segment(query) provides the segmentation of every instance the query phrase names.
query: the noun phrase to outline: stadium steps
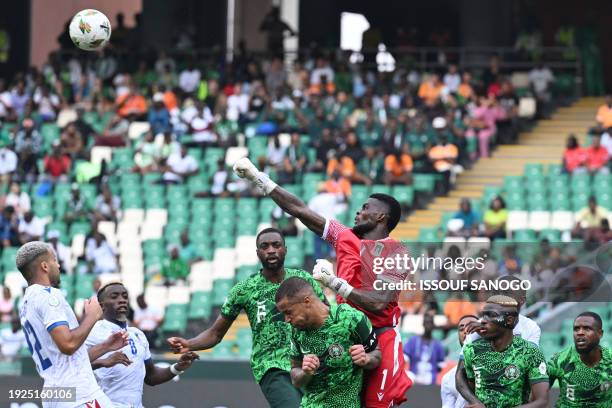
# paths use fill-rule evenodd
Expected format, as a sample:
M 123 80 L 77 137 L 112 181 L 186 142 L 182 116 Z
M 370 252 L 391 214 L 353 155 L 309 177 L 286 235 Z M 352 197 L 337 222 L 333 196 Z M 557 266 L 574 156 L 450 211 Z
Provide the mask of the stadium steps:
M 425 209 L 417 210 L 412 214 L 393 231 L 392 236 L 397 239 L 417 239 L 422 228 L 437 225 L 441 222 L 444 213 L 457 211 L 461 198 L 480 199 L 487 186 L 502 186 L 504 176 L 515 175 L 522 175 L 526 164 L 537 162 L 545 165 L 560 164 L 567 136 L 573 132 L 578 138 L 581 144 L 585 142 L 587 130 L 595 124 L 594 119 L 597 109 L 603 102 L 601 98 L 583 98 L 571 106 L 558 109 L 549 119 L 539 121 L 534 128 L 519 135 L 519 143 L 515 145 L 500 145 L 492 152 L 492 157 L 479 159 L 471 169 L 467 170 L 458 177 L 455 187 L 446 197 L 436 197 Z

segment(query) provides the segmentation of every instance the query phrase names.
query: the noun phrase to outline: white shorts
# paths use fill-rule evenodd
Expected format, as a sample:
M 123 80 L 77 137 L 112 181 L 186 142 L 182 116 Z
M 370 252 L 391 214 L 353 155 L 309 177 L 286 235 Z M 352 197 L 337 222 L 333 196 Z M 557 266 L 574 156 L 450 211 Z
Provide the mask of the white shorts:
M 111 401 L 104 393 L 101 389 L 95 393 L 91 396 L 91 400 L 86 402 L 75 405 L 75 402 L 43 402 L 43 408 L 116 408 Z

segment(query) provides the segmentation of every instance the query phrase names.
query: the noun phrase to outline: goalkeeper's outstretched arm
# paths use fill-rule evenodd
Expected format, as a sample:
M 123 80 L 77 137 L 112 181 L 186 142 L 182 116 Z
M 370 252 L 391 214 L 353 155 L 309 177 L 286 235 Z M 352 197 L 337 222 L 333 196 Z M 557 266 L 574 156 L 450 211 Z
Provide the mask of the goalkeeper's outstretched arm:
M 267 174 L 259 171 L 248 158 L 241 158 L 234 165 L 234 171 L 239 177 L 244 178 L 250 181 L 258 187 L 266 194 L 270 196 L 285 212 L 298 219 L 309 229 L 319 236 L 323 234 L 326 220 L 325 218 L 311 210 L 302 200 L 284 189 L 271 180 Z

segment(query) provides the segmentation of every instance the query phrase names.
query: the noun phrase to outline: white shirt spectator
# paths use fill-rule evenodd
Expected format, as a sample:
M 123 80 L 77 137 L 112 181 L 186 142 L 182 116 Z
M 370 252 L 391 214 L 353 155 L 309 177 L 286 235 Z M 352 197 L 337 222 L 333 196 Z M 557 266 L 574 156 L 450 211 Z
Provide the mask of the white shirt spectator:
M 33 101 L 38 105 L 38 109 L 39 113 L 45 117 L 50 118 L 56 118 L 56 109 L 59 109 L 60 105 L 60 101 L 59 97 L 55 94 L 43 95 L 41 91 L 34 94 Z
M 459 86 L 461 83 L 461 77 L 458 72 L 454 74 L 448 73 L 447 72 L 444 76 L 443 81 L 449 92 L 455 92 L 458 90 Z
M 610 157 L 612 157 L 612 135 L 609 134 L 611 133 L 606 132 L 604 133 L 603 133 L 601 137 L 600 144 L 602 147 L 606 148 Z
M 346 210 L 347 206 L 344 202 L 343 194 L 321 193 L 316 195 L 309 201 L 308 206 L 311 210 L 320 215 L 326 219 L 335 219 L 339 213 L 340 214 Z
M 93 272 L 97 274 L 106 273 L 115 273 L 117 270 L 117 264 L 115 251 L 106 240 L 103 240 L 98 247 L 95 239 L 91 238 L 87 241 L 86 256 L 86 260 L 94 262 Z
M 15 209 L 16 213 L 20 215 L 30 211 L 31 207 L 31 202 L 28 194 L 22 191 L 19 195 L 15 194 L 12 192 L 7 195 L 5 201 L 5 206 L 11 206 Z
M 328 64 L 327 66 L 319 68 L 314 69 L 311 74 L 311 85 L 317 85 L 321 83 L 321 77 L 326 76 L 327 78 L 327 83 L 332 83 L 334 79 L 334 71 Z
M 276 165 L 281 164 L 285 156 L 286 147 L 281 145 L 280 144 L 277 148 L 274 143 L 270 143 L 268 147 L 267 152 L 267 157 L 269 164 Z
M 173 170 L 164 173 L 163 180 L 167 181 L 171 181 L 182 182 L 183 178 L 175 173 L 185 173 L 194 171 L 198 169 L 198 164 L 196 160 L 191 156 L 187 155 L 183 158 L 180 153 L 176 153 L 169 156 L 167 160 L 167 165 Z
M 46 223 L 44 220 L 36 216 L 35 215 L 29 223 L 25 219 L 21 219 L 19 223 L 18 230 L 20 234 L 25 234 L 31 237 L 39 237 L 39 238 L 43 237 Z
M 186 69 L 182 71 L 179 77 L 179 86 L 184 92 L 189 93 L 194 92 L 197 88 L 200 82 L 201 77 L 201 73 L 198 69 L 194 69 L 190 70 Z
M 138 308 L 134 310 L 134 321 L 138 326 L 140 330 L 147 331 L 151 331 L 155 330 L 159 326 L 159 322 L 163 317 L 163 312 L 159 309 L 148 304 L 147 308 L 143 309 Z
M 96 199 L 95 206 L 96 211 L 100 212 L 104 217 L 112 217 L 113 213 L 113 210 L 118 211 L 121 207 L 121 201 L 119 197 L 113 196 L 109 205 L 104 199 L 103 195 L 99 195 Z
M 213 176 L 211 191 L 212 195 L 219 195 L 225 190 L 225 186 L 228 178 L 228 173 L 225 169 L 221 171 L 216 171 Z
M 551 70 L 545 67 L 531 69 L 529 73 L 529 79 L 537 95 L 543 95 L 548 92 L 549 84 L 554 81 L 554 77 Z
M 234 121 L 238 120 L 240 114 L 246 114 L 248 111 L 249 103 L 249 99 L 248 95 L 244 94 L 234 94 L 229 96 L 227 102 L 227 118 Z
M 8 113 L 8 109 L 12 109 L 12 106 L 11 95 L 9 91 L 5 91 L 0 94 L 0 118 L 4 118 Z
M 17 155 L 11 150 L 7 148 L 0 148 L 0 175 L 5 175 L 10 174 L 15 172 L 17 167 L 18 161 Z
M 24 333 L 22 329 L 20 329 L 14 333 L 10 327 L 3 329 L 0 333 L 0 355 L 8 357 L 13 357 L 17 356 L 19 352 L 22 347 L 26 347 L 26 342 Z
M 442 377 L 441 386 L 441 390 L 442 408 L 463 408 L 467 403 L 466 401 L 457 390 L 456 387 L 455 377 L 456 375 L 457 365 L 448 372 Z

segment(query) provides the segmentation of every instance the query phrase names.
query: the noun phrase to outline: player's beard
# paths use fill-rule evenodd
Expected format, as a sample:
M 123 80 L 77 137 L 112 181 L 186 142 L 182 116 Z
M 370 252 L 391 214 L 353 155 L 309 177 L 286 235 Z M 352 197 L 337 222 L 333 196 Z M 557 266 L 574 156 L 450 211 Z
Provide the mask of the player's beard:
M 367 233 L 371 231 L 376 227 L 376 223 L 372 222 L 365 222 L 354 226 L 352 229 L 353 232 L 357 237 L 361 238 Z

